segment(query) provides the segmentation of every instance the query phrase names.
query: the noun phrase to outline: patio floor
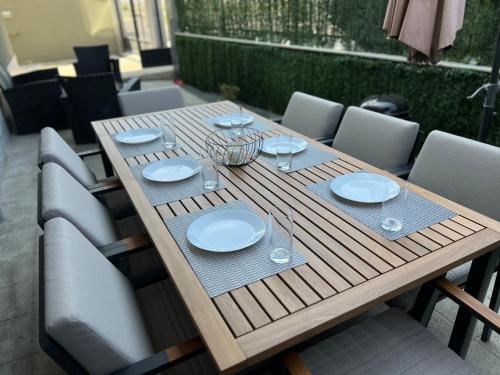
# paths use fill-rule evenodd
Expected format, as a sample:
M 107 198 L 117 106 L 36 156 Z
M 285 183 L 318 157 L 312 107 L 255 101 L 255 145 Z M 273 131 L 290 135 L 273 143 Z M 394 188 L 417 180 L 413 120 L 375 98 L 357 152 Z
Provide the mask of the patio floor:
M 38 347 L 37 319 L 38 259 L 37 260 L 38 236 L 42 233 L 36 224 L 37 192 L 36 178 L 38 171 L 36 161 L 38 150 L 39 134 L 33 134 L 22 136 L 12 135 L 8 146 L 6 167 L 0 188 L 0 205 L 5 220 L 0 223 L 0 302 L 0 374 L 56 374 L 63 373 Z M 485 374 L 497 374 L 500 367 L 500 335 L 493 333 L 490 342 L 486 343 L 479 340 L 482 324 L 478 324 L 467 359 Z M 449 300 L 443 300 L 437 306 L 429 327 L 430 331 L 442 341 L 447 343 L 457 309 L 455 304 Z M 220 99 L 217 95 L 207 94 L 188 87 L 183 87 L 187 106 Z M 174 83 L 163 81 L 144 81 L 143 88 L 151 88 Z M 90 159 L 91 166 L 100 177 L 103 169 L 99 166 L 99 158 Z M 62 135 L 70 141 L 71 131 L 65 130 Z M 486 299 L 490 299 L 492 284 Z

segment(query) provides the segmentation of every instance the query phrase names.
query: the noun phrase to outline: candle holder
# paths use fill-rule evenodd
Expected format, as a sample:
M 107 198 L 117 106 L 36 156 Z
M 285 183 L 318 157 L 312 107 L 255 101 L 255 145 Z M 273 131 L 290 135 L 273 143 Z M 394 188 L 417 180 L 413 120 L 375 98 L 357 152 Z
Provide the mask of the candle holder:
M 217 164 L 229 167 L 239 167 L 250 164 L 257 159 L 261 152 L 263 141 L 262 133 L 252 128 L 242 127 L 238 127 L 236 132 L 235 129 L 224 129 L 211 132 L 207 137 L 205 142 L 206 150 L 209 155 Z

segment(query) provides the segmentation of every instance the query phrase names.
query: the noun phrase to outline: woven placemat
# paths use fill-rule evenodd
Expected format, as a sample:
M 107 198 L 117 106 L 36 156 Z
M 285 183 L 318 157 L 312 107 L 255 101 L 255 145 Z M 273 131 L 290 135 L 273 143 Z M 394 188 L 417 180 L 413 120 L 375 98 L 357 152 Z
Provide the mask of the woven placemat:
M 150 163 L 130 167 L 131 171 L 143 190 L 147 198 L 152 205 L 155 206 L 203 194 L 208 192 L 203 187 L 201 172 L 185 180 L 174 182 L 156 182 L 145 179 L 142 174 L 144 168 L 148 166 Z M 181 157 L 168 159 L 189 159 L 193 160 L 195 158 L 188 156 Z M 215 190 L 221 189 L 225 187 L 222 181 L 219 180 L 219 185 Z
M 145 143 L 139 144 L 127 144 L 119 142 L 115 140 L 114 136 L 111 136 L 112 140 L 119 151 L 123 158 L 128 158 L 143 155 L 166 151 L 166 150 L 161 137 L 153 141 Z M 177 142 L 175 149 L 179 149 L 183 146 Z
M 212 130 L 216 130 L 227 129 L 229 128 L 225 127 L 217 126 L 216 123 L 219 119 L 224 118 L 228 116 L 238 116 L 238 114 L 236 113 L 231 113 L 231 114 L 209 118 L 204 121 L 204 124 Z M 252 128 L 258 131 L 262 132 L 272 130 L 271 126 L 266 124 L 259 121 L 253 121 L 252 123 L 246 126 L 247 127 Z
M 330 189 L 331 180 L 312 184 L 306 187 L 327 201 L 386 238 L 390 240 L 395 240 L 428 227 L 457 215 L 456 213 L 433 202 L 412 191 L 408 191 L 408 195 L 405 203 L 406 207 L 402 230 L 398 232 L 393 232 L 385 230 L 381 227 L 381 203 L 368 204 L 352 202 L 336 196 Z
M 250 210 L 247 205 L 240 201 L 236 201 L 205 209 L 200 211 L 164 220 L 165 223 L 203 286 L 211 298 L 284 271 L 306 263 L 306 259 L 299 251 L 294 250 L 291 261 L 286 264 L 277 265 L 268 258 L 270 250 L 268 233 L 257 243 L 245 249 L 229 253 L 220 253 L 210 252 L 198 249 L 190 244 L 187 239 L 187 229 L 192 222 L 203 215 L 219 210 Z
M 292 164 L 291 169 L 286 173 L 288 173 L 311 167 L 331 161 L 338 159 L 338 158 L 335 154 L 321 150 L 309 144 L 305 151 L 292 155 Z M 263 153 L 258 158 L 276 167 L 277 163 L 276 156 Z

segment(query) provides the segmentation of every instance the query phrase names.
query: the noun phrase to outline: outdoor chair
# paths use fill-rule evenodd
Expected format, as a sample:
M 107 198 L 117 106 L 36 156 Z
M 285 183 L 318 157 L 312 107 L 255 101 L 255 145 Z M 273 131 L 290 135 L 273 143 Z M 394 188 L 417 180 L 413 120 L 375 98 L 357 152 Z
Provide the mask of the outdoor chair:
M 83 160 L 88 157 L 95 155 L 101 155 L 106 175 L 109 176 L 113 174 L 112 167 L 103 150 L 99 149 L 88 150 L 77 154 L 53 128 L 45 128 L 41 130 L 39 157 L 39 166 L 41 170 L 43 164 L 50 162 L 54 162 L 62 167 L 94 196 L 95 196 L 111 210 L 116 218 L 124 218 L 136 214 L 130 202 L 129 198 L 120 181 L 116 176 L 106 178 L 102 180 L 97 180 L 96 176 L 88 167 Z
M 282 362 L 291 375 L 320 374 L 391 374 L 411 373 L 428 374 L 476 374 L 480 373 L 472 365 L 462 359 L 417 322 L 397 308 L 392 308 L 374 317 L 369 318 L 342 332 L 319 343 L 304 349 L 298 348 L 299 352 L 289 352 L 283 356 Z M 440 279 L 435 282 L 438 288 L 461 306 L 466 306 L 483 322 L 500 332 L 500 317 L 459 288 L 446 280 Z
M 110 176 L 112 173 L 112 169 L 106 156 L 102 149 L 95 149 L 82 152 L 76 153 L 58 133 L 53 128 L 47 127 L 41 130 L 40 140 L 39 161 L 39 166 L 49 162 L 53 162 L 61 166 L 70 174 L 82 185 L 89 190 L 109 191 L 122 187 L 117 178 L 107 179 L 103 181 L 98 181 L 95 175 L 84 162 L 85 158 L 96 155 L 101 155 L 106 175 Z
M 126 233 L 120 233 L 117 223 L 110 210 L 87 190 L 64 169 L 57 164 L 49 162 L 43 165 L 41 175 L 41 205 L 39 205 L 39 223 L 42 228 L 45 222 L 55 217 L 63 217 L 74 224 L 95 246 L 101 247 L 119 241 Z
M 73 65 L 78 76 L 85 75 L 112 72 L 116 82 L 121 85 L 122 84 L 122 80 L 119 63 L 119 59 L 110 57 L 109 50 L 107 45 L 100 45 L 96 46 L 87 46 L 73 47 L 77 60 Z
M 175 366 L 178 374 L 216 374 L 215 368 L 204 351 L 204 347 L 183 305 L 169 280 L 164 280 L 148 286 L 137 283 L 135 279 L 124 275 L 69 222 L 61 218 L 55 218 L 46 223 L 44 235 L 40 238 L 39 267 L 39 342 L 42 349 L 68 374 L 154 374 Z
M 297 91 L 293 93 L 282 119 L 278 120 L 283 126 L 326 144 L 330 144 L 334 135 L 345 107 L 341 104 Z
M 350 106 L 346 111 L 333 141 L 332 147 L 342 152 L 380 168 L 399 175 L 407 173 L 408 167 L 417 138 L 419 130 L 419 124 L 356 107 Z
M 66 101 L 64 101 L 67 114 L 76 144 L 85 143 L 96 143 L 95 135 L 90 122 L 122 116 L 118 101 L 117 92 L 112 72 L 75 77 L 61 77 L 60 81 L 67 95 Z M 130 80 L 121 88 L 120 92 L 124 92 L 140 89 L 140 78 L 137 77 Z
M 128 116 L 173 109 L 178 108 L 186 106 L 185 105 L 181 90 L 178 86 L 171 87 L 137 91 L 122 93 L 117 94 L 123 116 Z
M 500 148 L 440 131 L 433 131 L 428 136 L 422 148 L 408 177 L 408 181 L 492 218 L 500 221 L 500 174 L 498 170 L 500 163 Z M 410 310 L 413 306 L 417 297 L 419 289 L 415 289 L 388 301 L 389 305 L 398 307 L 406 311 Z M 457 285 L 463 285 L 466 281 L 472 262 L 468 262 L 447 273 L 446 278 Z M 494 305 L 498 299 L 498 286 L 496 292 L 494 293 L 490 307 L 498 311 L 498 304 Z M 500 283 L 498 273 L 496 284 Z
M 2 92 L 7 106 L 6 115 L 8 115 L 18 134 L 24 134 L 38 132 L 43 126 L 51 126 L 59 129 L 66 128 L 68 124 L 67 118 L 61 102 L 62 89 L 58 80 L 59 75 L 57 69 L 49 69 L 36 71 L 19 75 L 12 77 L 4 70 L 0 67 L 3 71 L 2 87 Z
M 39 225 L 43 229 L 47 221 L 57 217 L 61 217 L 70 222 L 95 246 L 105 255 L 114 260 L 127 272 L 138 274 L 149 268 L 156 270 L 146 277 L 155 279 L 164 275 L 164 270 L 159 260 L 152 250 L 149 238 L 144 232 L 142 224 L 135 216 L 127 218 L 115 217 L 111 211 L 95 197 L 91 194 L 60 166 L 54 163 L 48 163 L 43 166 L 39 185 L 40 195 L 38 214 Z M 124 262 L 121 256 L 121 251 L 127 251 L 130 261 Z

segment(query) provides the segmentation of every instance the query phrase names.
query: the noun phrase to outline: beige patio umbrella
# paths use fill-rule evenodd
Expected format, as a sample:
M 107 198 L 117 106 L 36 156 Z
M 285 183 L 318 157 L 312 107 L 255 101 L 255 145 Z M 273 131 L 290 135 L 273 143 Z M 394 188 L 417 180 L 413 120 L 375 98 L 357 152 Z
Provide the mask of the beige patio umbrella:
M 442 59 L 443 52 L 452 46 L 457 33 L 462 27 L 466 0 L 389 0 L 384 22 L 383 29 L 387 31 L 390 37 L 396 38 L 409 47 L 409 62 L 430 62 L 435 64 Z

